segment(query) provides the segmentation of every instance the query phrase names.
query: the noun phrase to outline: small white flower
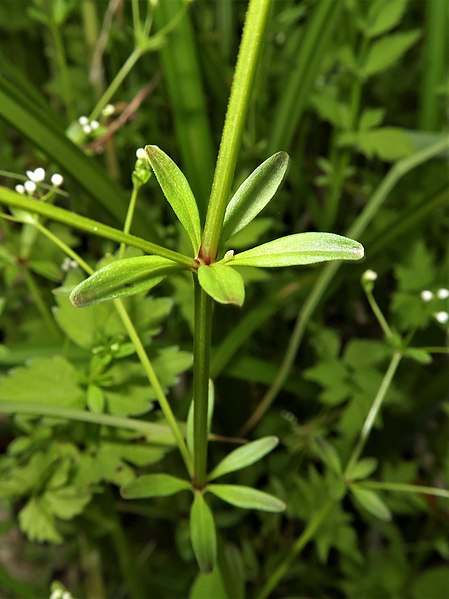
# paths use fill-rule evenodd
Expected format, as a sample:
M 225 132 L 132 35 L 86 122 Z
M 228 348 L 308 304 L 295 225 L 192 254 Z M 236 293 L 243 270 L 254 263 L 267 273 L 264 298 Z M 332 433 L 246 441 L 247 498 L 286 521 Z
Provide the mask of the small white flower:
M 33 177 L 29 177 L 32 181 L 36 182 L 36 183 L 44 181 L 45 177 L 45 170 L 41 167 L 39 167 L 35 169 L 33 173 Z
M 49 599 L 61 599 L 62 595 L 62 594 L 61 590 L 57 589 L 51 593 L 51 594 Z
M 136 157 L 141 160 L 147 160 L 147 155 L 144 148 L 138 148 L 136 151 Z
M 26 180 L 24 184 L 25 191 L 29 194 L 33 194 L 36 190 L 37 187 L 35 182 L 30 180 Z
M 437 297 L 440 299 L 447 299 L 449 296 L 449 289 L 444 288 L 440 288 L 437 292 Z
M 89 119 L 86 116 L 82 115 L 84 116 L 80 116 L 78 120 L 79 124 L 83 127 L 89 123 Z
M 87 135 L 89 135 L 92 131 L 91 126 L 88 124 L 86 124 L 82 126 L 83 132 Z
M 377 272 L 374 271 L 370 269 L 368 269 L 363 273 L 362 277 L 364 281 L 371 282 L 375 281 L 378 277 Z
M 434 316 L 437 321 L 442 324 L 446 324 L 449 320 L 449 313 L 445 311 L 441 311 L 436 313 L 435 312 Z
M 432 291 L 428 290 L 423 290 L 420 294 L 421 299 L 425 302 L 429 302 L 433 299 L 434 295 Z
M 15 191 L 18 193 L 23 194 L 25 193 L 25 189 L 24 185 L 20 184 L 17 184 L 15 187 Z
M 98 129 L 100 125 L 100 123 L 96 120 L 94 120 L 90 122 L 90 126 L 92 131 Z
M 103 108 L 102 112 L 102 116 L 106 117 L 110 116 L 115 113 L 115 109 L 114 105 L 110 104 L 108 104 Z
M 72 596 L 70 592 L 68 591 L 66 591 L 62 594 L 61 599 L 72 599 Z
M 57 173 L 54 173 L 51 178 L 51 182 L 53 186 L 59 187 L 61 186 L 64 180 L 61 174 Z

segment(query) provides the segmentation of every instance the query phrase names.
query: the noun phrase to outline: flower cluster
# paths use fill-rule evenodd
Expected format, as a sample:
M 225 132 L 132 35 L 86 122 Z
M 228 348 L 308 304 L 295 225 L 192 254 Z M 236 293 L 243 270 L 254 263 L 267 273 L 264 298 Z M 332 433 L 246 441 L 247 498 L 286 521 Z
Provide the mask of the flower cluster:
M 87 116 L 83 115 L 78 118 L 78 122 L 86 136 L 90 135 L 99 129 L 101 125 L 99 121 L 95 119 L 90 120 Z M 110 116 L 115 113 L 115 107 L 111 104 L 107 104 L 101 112 L 101 116 L 106 119 Z
M 137 158 L 132 176 L 133 185 L 138 188 L 147 183 L 151 175 L 151 170 L 146 152 L 144 148 L 138 148 L 136 151 L 136 158 Z
M 440 288 L 434 292 L 428 289 L 421 291 L 420 296 L 423 302 L 429 303 L 435 300 L 447 300 L 449 297 L 449 289 L 445 288 Z M 445 324 L 449 322 L 449 312 L 444 310 L 440 310 L 433 314 L 435 320 L 441 324 Z
M 26 173 L 27 178 L 23 184 L 16 184 L 15 189 L 16 193 L 32 195 L 38 190 L 39 184 L 45 182 L 46 172 L 42 167 L 38 167 L 33 171 L 31 170 L 27 170 Z M 62 175 L 58 173 L 54 173 L 50 179 L 51 185 L 54 187 L 59 187 L 63 184 L 63 179 Z

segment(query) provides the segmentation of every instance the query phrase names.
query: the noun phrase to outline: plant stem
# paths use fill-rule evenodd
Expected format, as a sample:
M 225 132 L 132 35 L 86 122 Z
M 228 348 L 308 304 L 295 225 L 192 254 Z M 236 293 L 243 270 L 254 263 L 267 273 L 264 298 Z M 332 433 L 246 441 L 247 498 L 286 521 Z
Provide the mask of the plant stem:
M 357 483 L 357 487 L 378 490 L 383 490 L 395 492 L 400 492 L 421 494 L 435 496 L 449 499 L 449 490 L 433 487 L 401 483 L 390 482 L 368 481 L 364 481 L 360 483 Z
M 208 413 L 208 391 L 212 318 L 212 300 L 201 287 L 196 276 L 194 276 L 195 304 L 194 345 L 193 349 L 194 359 L 193 397 L 194 405 L 194 484 L 200 488 L 206 483 L 207 465 Z
M 391 340 L 394 336 L 392 331 L 371 291 L 365 290 L 366 297 L 374 314 L 387 340 Z
M 200 252 L 201 256 L 208 265 L 215 260 L 218 250 L 225 211 L 228 202 L 236 164 L 252 86 L 268 20 L 271 0 L 250 0 L 231 91 L 212 187 L 207 213 L 202 245 Z
M 140 190 L 140 186 L 133 186 L 130 200 L 123 230 L 124 234 L 129 234 L 134 216 L 139 192 Z M 118 257 L 121 259 L 123 258 L 127 245 L 124 241 L 120 245 Z
M 386 395 L 400 362 L 402 358 L 402 352 L 396 351 L 393 355 L 387 370 L 382 381 L 372 405 L 369 411 L 360 433 L 358 441 L 348 461 L 345 471 L 345 477 L 350 476 L 350 472 L 359 458 L 364 448 Z
M 299 538 L 298 538 L 287 556 L 270 576 L 261 591 L 256 597 L 256 599 L 267 599 L 271 593 L 276 587 L 279 582 L 287 572 L 292 562 L 300 553 L 305 546 L 313 537 L 322 523 L 329 513 L 334 503 L 334 499 L 329 499 L 315 515 L 310 520 L 308 525 Z
M 239 434 L 244 434 L 257 423 L 269 408 L 277 396 L 291 370 L 308 322 L 322 298 L 330 282 L 340 267 L 340 263 L 334 262 L 325 266 L 318 277 L 315 284 L 298 314 L 290 341 L 277 374 L 255 411 L 242 428 Z M 419 151 L 397 162 L 386 175 L 370 199 L 365 208 L 345 235 L 356 238 L 362 235 L 371 221 L 385 202 L 392 190 L 401 178 L 420 165 L 441 154 L 449 148 L 449 139 L 446 138 Z

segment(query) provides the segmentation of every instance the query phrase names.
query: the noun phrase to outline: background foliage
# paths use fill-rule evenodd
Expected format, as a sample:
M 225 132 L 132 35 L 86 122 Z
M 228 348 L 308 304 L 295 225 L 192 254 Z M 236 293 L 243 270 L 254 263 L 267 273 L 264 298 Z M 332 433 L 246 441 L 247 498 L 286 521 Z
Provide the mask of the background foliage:
M 33 227 L 0 220 L 0 300 L 1 524 L 0 587 L 3 597 L 45 597 L 56 578 L 77 597 L 265 597 L 297 596 L 436 599 L 446 597 L 449 582 L 448 501 L 431 493 L 395 492 L 407 484 L 447 489 L 449 480 L 447 322 L 434 316 L 449 311 L 448 190 L 447 152 L 413 163 L 414 157 L 445 138 L 449 84 L 446 60 L 448 11 L 446 2 L 393 0 L 284 0 L 273 5 L 268 37 L 253 92 L 234 188 L 265 158 L 282 149 L 292 156 L 287 179 L 262 217 L 235 236 L 231 249 L 239 249 L 296 232 L 321 229 L 343 234 L 373 205 L 356 238 L 366 246 L 364 264 L 245 273 L 248 285 L 244 309 L 216 305 L 213 335 L 212 377 L 215 381 L 212 463 L 227 454 L 233 437 L 279 436 L 281 444 L 268 458 L 225 480 L 271 491 L 287 503 L 287 514 L 247 513 L 213 500 L 220 541 L 217 569 L 210 576 L 198 576 L 188 536 L 189 504 L 184 493 L 164 499 L 124 501 L 117 489 L 145 472 L 182 473 L 182 464 L 121 321 L 110 303 L 77 310 L 64 293 L 84 277 L 57 246 Z M 204 216 L 247 2 L 116 1 L 24 0 L 1 2 L 0 143 L 1 185 L 12 188 L 37 166 L 64 174 L 64 188 L 50 201 L 115 227 L 123 226 L 138 147 L 156 143 L 184 169 Z M 191 278 L 179 275 L 150 294 L 124 301 L 180 421 L 185 421 L 191 395 Z M 153 177 L 141 194 L 133 230 L 149 240 L 183 252 L 187 247 Z M 404 353 L 362 456 L 345 480 L 359 481 L 347 495 L 342 475 L 394 352 L 405 341 L 410 347 Z M 47 221 L 47 229 L 96 268 L 118 249 L 114 243 Z M 359 279 L 367 268 L 379 274 L 372 291 L 387 321 L 383 332 Z M 83 114 L 100 125 L 87 133 L 77 119 Z M 241 429 L 260 404 L 270 409 Z M 273 380 L 280 383 L 268 402 L 266 392 Z M 32 412 L 32 403 L 46 404 L 49 412 Z M 429 302 L 420 297 L 423 289 L 434 293 Z M 378 195 L 389 175 L 394 184 Z M 288 376 L 278 378 L 282 363 Z M 102 111 L 111 102 L 115 113 Z

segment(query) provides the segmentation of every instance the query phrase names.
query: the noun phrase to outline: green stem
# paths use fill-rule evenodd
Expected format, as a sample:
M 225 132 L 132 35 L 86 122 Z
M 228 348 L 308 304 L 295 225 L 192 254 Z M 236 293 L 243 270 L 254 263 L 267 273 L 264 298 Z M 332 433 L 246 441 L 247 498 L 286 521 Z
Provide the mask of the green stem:
M 218 250 L 225 211 L 229 197 L 239 150 L 246 115 L 258 60 L 262 46 L 272 0 L 250 0 L 231 91 L 212 187 L 207 214 L 202 245 L 200 253 L 205 262 L 209 263 L 215 260 Z
M 11 206 L 23 209 L 30 212 L 44 216 L 50 219 L 107 239 L 132 246 L 142 250 L 147 253 L 162 256 L 181 264 L 188 269 L 195 270 L 195 265 L 192 258 L 140 238 L 96 221 L 79 215 L 70 211 L 25 197 L 6 188 L 0 186 L 0 202 Z
M 127 213 L 123 230 L 124 234 L 129 234 L 134 216 L 138 195 L 140 190 L 140 186 L 134 186 L 132 191 Z M 126 243 L 122 242 L 119 249 L 119 259 L 123 259 L 126 248 Z
M 348 461 L 345 471 L 345 477 L 350 476 L 350 472 L 358 460 L 364 448 L 375 422 L 380 409 L 383 403 L 388 390 L 391 384 L 402 357 L 401 352 L 397 351 L 393 355 L 387 370 L 382 381 L 372 405 L 369 411 L 360 433 L 358 441 Z
M 22 414 L 32 416 L 49 417 L 64 420 L 72 420 L 84 422 L 116 428 L 135 431 L 147 436 L 151 442 L 166 446 L 172 446 L 174 442 L 173 434 L 167 426 L 147 421 L 90 412 L 86 410 L 82 410 L 32 402 L 4 401 L 0 401 L 0 413 Z
M 34 225 L 37 229 L 40 232 L 61 249 L 71 258 L 76 261 L 81 268 L 88 274 L 93 274 L 93 269 L 73 250 L 66 244 L 56 235 L 51 232 L 48 228 L 43 225 L 36 219 Z
M 422 494 L 440 497 L 447 499 L 449 499 L 449 490 L 433 487 L 432 487 L 402 483 L 389 482 L 365 481 L 362 483 L 357 483 L 357 487 L 378 490 L 383 490 L 395 492 L 400 492 Z
M 371 291 L 365 289 L 365 293 L 371 308 L 387 340 L 391 340 L 394 335 L 380 308 Z
M 253 414 L 239 433 L 245 433 L 256 424 L 272 404 L 283 385 L 291 370 L 308 322 L 322 298 L 329 284 L 340 267 L 340 263 L 334 262 L 324 267 L 318 277 L 314 286 L 300 310 L 285 354 L 277 374 L 268 390 Z M 416 153 L 397 162 L 390 170 L 374 193 L 363 211 L 345 235 L 356 238 L 361 236 L 384 203 L 392 190 L 401 178 L 420 165 L 441 154 L 449 148 L 449 139 L 444 139 L 423 149 Z
M 33 298 L 35 304 L 51 335 L 56 339 L 61 339 L 61 333 L 48 309 L 32 273 L 28 268 L 24 268 L 23 271 L 24 279 Z
M 74 109 L 72 90 L 68 71 L 66 55 L 60 29 L 54 20 L 53 7 L 49 6 L 48 12 L 49 24 L 54 42 L 54 47 L 56 58 L 58 64 L 59 74 L 61 78 L 62 92 L 65 108 L 69 121 L 72 121 L 76 117 Z
M 280 580 L 284 577 L 292 563 L 306 545 L 313 537 L 329 513 L 334 504 L 334 499 L 329 499 L 315 515 L 311 519 L 308 525 L 299 538 L 298 538 L 287 556 L 270 576 L 261 591 L 256 597 L 256 599 L 267 599 L 278 584 Z
M 208 416 L 208 388 L 210 361 L 210 351 L 212 320 L 212 300 L 204 291 L 199 284 L 197 277 L 194 277 L 195 301 L 194 350 L 194 369 L 193 390 L 194 412 L 194 484 L 200 488 L 206 483 L 207 466 Z

